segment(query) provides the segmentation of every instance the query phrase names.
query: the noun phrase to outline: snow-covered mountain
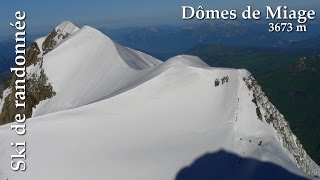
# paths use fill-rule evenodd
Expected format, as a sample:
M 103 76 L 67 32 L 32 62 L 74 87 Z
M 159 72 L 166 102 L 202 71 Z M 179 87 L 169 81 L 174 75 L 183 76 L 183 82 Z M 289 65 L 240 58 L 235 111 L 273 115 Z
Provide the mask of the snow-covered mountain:
M 28 77 L 29 106 L 27 111 L 30 118 L 27 122 L 27 134 L 22 137 L 13 136 L 8 124 L 0 126 L 0 179 L 44 179 L 48 180 L 65 179 L 104 179 L 125 180 L 129 179 L 150 180 L 189 179 L 183 177 L 206 180 L 206 176 L 196 175 L 192 169 L 196 168 L 203 157 L 215 156 L 205 160 L 212 177 L 230 179 L 267 179 L 274 178 L 289 179 L 311 178 L 320 175 L 320 169 L 307 154 L 290 129 L 286 120 L 268 100 L 257 83 L 247 70 L 239 69 L 212 68 L 195 56 L 181 55 L 168 59 L 164 63 L 144 53 L 119 45 L 97 30 L 88 26 L 78 28 L 69 22 L 64 22 L 47 36 L 36 40 L 28 50 L 27 57 L 30 63 L 27 69 Z M 24 139 L 27 143 L 27 171 L 23 173 L 13 172 L 10 168 L 9 158 L 13 150 L 9 143 Z M 15 112 L 11 105 L 10 100 L 14 89 L 9 86 L 3 93 L 0 104 L 2 123 L 11 122 Z

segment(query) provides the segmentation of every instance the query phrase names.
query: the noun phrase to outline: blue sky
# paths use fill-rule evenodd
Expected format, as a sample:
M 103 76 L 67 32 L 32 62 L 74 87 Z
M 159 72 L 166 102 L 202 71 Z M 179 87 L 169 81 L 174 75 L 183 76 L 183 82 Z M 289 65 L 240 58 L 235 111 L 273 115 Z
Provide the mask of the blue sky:
M 135 26 L 179 23 L 181 16 L 181 5 L 192 5 L 196 7 L 200 5 L 204 6 L 207 9 L 235 9 L 242 10 L 246 5 L 250 5 L 256 8 L 264 9 L 265 5 L 286 5 L 290 8 L 299 8 L 320 9 L 320 0 L 310 0 L 306 1 L 298 0 L 279 0 L 275 1 L 265 0 L 224 0 L 220 1 L 212 0 L 92 0 L 88 1 L 80 0 L 76 1 L 66 0 L 56 0 L 52 1 L 34 0 L 23 1 L 19 0 L 8 0 L 1 2 L 0 13 L 0 36 L 10 32 L 9 22 L 14 20 L 14 13 L 18 10 L 23 10 L 27 12 L 28 16 L 28 28 L 33 32 L 41 32 L 53 27 L 65 20 L 69 20 L 79 25 L 88 24 L 97 27 L 101 26 L 112 27 Z

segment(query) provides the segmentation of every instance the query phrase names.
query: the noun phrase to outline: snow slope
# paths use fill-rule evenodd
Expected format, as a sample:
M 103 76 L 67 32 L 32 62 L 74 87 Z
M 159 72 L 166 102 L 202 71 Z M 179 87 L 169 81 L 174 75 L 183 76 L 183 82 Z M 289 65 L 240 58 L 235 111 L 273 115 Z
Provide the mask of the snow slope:
M 266 175 L 283 179 L 288 178 L 313 178 L 299 169 L 294 155 L 284 145 L 283 139 L 287 138 L 263 117 L 260 119 L 254 99 L 255 95 L 245 80 L 250 74 L 245 70 L 209 67 L 198 57 L 184 55 L 173 57 L 163 63 L 143 53 L 118 45 L 98 31 L 88 26 L 84 26 L 64 40 L 50 52 L 43 57 L 43 68 L 57 95 L 40 103 L 34 110 L 33 118 L 27 121 L 27 135 L 18 137 L 10 131 L 10 124 L 0 126 L 0 178 L 14 180 L 23 179 L 38 180 L 75 179 L 79 180 L 98 179 L 126 180 L 130 179 L 141 180 L 171 180 L 176 178 L 183 168 L 190 166 L 200 157 L 207 153 L 219 154 L 222 150 L 232 154 L 240 160 L 230 162 L 230 167 L 220 172 L 213 168 L 211 171 L 227 179 L 252 179 L 260 168 L 259 163 L 271 163 L 279 168 L 283 168 L 284 175 L 275 173 L 275 169 L 261 169 Z M 23 173 L 11 171 L 8 159 L 15 150 L 10 148 L 10 142 L 27 141 L 27 171 Z M 266 115 L 269 104 L 260 106 L 261 115 Z M 319 167 L 315 164 L 310 171 L 320 174 Z M 248 158 L 258 161 L 254 163 L 245 163 Z M 216 163 L 223 164 L 228 158 Z M 264 176 L 258 179 L 268 179 L 268 176 Z M 241 172 L 233 169 L 242 169 Z M 196 179 L 207 180 L 200 177 Z
M 117 90 L 141 77 L 152 70 L 151 69 L 162 62 L 148 55 L 128 48 L 123 47 L 115 43 L 110 39 L 99 31 L 88 26 L 84 26 L 78 31 L 74 33 L 55 47 L 53 51 L 43 56 L 43 67 L 56 95 L 51 99 L 41 102 L 34 110 L 33 116 L 37 116 L 58 111 L 82 106 L 102 99 Z
M 64 21 L 58 25 L 55 29 L 55 31 L 60 32 L 64 35 L 68 34 L 72 34 L 77 31 L 79 30 L 79 28 L 69 21 Z

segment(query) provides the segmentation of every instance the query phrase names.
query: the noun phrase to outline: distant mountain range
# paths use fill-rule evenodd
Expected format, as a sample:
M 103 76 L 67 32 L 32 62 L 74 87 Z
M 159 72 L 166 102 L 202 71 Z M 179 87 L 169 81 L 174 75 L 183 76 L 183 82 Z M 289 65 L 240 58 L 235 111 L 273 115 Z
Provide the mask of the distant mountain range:
M 289 42 L 291 43 L 288 46 L 288 48 L 295 49 L 299 49 L 312 50 L 319 51 L 320 47 L 320 35 L 310 38 L 298 41 Z
M 304 44 L 315 41 L 313 38 L 319 35 L 320 29 L 320 24 L 310 24 L 308 33 L 300 33 L 296 32 L 288 33 L 272 33 L 268 32 L 268 24 L 252 22 L 247 22 L 235 21 L 226 23 L 220 22 L 207 22 L 199 24 L 195 24 L 176 26 L 158 26 L 130 28 L 115 30 L 106 28 L 102 28 L 101 31 L 107 34 L 121 44 L 127 46 L 144 51 L 164 60 L 173 55 L 183 53 L 193 48 L 202 44 L 209 44 L 213 43 L 236 46 L 271 47 L 293 48 L 305 48 Z M 304 42 L 300 44 L 303 39 Z
M 0 72 L 8 71 L 11 66 L 15 64 L 14 60 L 15 54 L 15 44 L 16 44 L 14 39 L 10 39 L 0 42 Z
M 15 46 L 16 44 L 15 39 L 11 38 L 8 37 L 8 39 L 0 42 L 0 73 L 1 75 L 4 71 L 5 72 L 9 71 L 9 68 L 15 66 Z M 27 47 L 31 44 L 31 40 L 27 40 L 26 43 L 26 47 Z M 1 80 L 1 76 L 0 74 L 0 78 Z
M 240 46 L 265 47 L 263 48 L 278 47 L 292 49 L 319 49 L 320 29 L 320 24 L 311 24 L 308 33 L 299 33 L 295 32 L 289 33 L 269 33 L 267 30 L 269 25 L 262 23 L 235 21 L 231 23 L 217 22 L 206 22 L 199 24 L 194 24 L 175 26 L 163 25 L 159 26 L 139 27 L 132 27 L 116 29 L 104 28 L 100 28 L 100 30 L 122 45 L 134 48 L 150 54 L 160 59 L 165 60 L 172 56 L 183 53 L 188 52 L 192 49 L 203 45 L 212 43 L 225 45 Z M 0 43 L 0 72 L 4 71 L 14 64 L 11 57 L 14 57 L 14 40 L 9 38 L 1 42 Z M 28 34 L 28 46 L 37 37 L 44 36 L 44 33 Z

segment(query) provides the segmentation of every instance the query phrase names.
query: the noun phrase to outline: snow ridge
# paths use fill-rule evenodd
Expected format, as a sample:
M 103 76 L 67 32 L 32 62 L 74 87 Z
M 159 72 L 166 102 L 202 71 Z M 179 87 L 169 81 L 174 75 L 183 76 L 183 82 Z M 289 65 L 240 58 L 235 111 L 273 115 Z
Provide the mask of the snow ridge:
M 80 29 L 71 22 L 69 21 L 65 21 L 63 22 L 56 27 L 55 29 L 57 32 L 61 32 L 64 36 L 65 35 L 68 33 L 68 34 L 72 34 Z
M 99 31 L 89 26 L 84 26 L 72 34 L 65 40 L 55 46 L 51 52 L 43 56 L 43 68 L 53 89 L 57 93 L 54 97 L 41 102 L 34 110 L 33 117 L 68 109 L 79 107 L 101 100 L 106 97 L 140 78 L 163 62 L 141 52 L 124 47 L 122 47 L 116 43 Z

